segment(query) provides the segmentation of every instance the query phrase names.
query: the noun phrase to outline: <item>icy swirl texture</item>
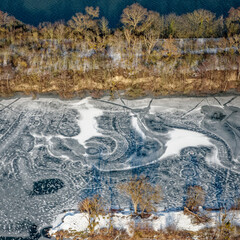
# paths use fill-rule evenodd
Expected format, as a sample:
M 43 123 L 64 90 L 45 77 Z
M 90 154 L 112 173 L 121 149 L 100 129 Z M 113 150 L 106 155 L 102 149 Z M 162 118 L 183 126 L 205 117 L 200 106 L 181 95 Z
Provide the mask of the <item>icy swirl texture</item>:
M 239 195 L 240 111 L 238 98 L 226 99 L 192 99 L 188 101 L 179 99 L 130 101 L 119 101 L 112 102 L 87 99 L 82 100 L 65 101 L 43 98 L 38 100 L 22 99 L 1 100 L 0 112 L 0 235 L 13 234 L 25 234 L 34 223 L 39 228 L 47 226 L 51 223 L 54 217 L 62 211 L 76 205 L 81 199 L 96 193 L 103 196 L 113 207 L 124 207 L 129 206 L 129 201 L 118 193 L 116 186 L 119 182 L 124 181 L 135 175 L 146 175 L 152 183 L 161 185 L 164 196 L 160 206 L 173 209 L 182 207 L 186 199 L 186 188 L 191 185 L 200 185 L 207 193 L 206 206 L 214 208 L 226 205 L 230 206 Z

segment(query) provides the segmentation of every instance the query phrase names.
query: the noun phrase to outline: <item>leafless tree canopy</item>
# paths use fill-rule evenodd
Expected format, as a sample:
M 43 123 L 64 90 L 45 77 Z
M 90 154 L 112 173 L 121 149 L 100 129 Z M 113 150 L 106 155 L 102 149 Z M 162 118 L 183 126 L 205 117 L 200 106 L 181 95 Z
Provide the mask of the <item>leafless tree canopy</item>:
M 160 186 L 155 186 L 150 183 L 145 176 L 141 176 L 139 177 L 135 176 L 128 181 L 120 184 L 118 186 L 119 191 L 124 194 L 131 199 L 134 209 L 134 213 L 137 214 L 138 212 L 138 207 L 140 208 L 142 213 L 146 211 L 150 212 L 155 210 L 155 204 L 160 202 L 162 198 L 162 194 Z

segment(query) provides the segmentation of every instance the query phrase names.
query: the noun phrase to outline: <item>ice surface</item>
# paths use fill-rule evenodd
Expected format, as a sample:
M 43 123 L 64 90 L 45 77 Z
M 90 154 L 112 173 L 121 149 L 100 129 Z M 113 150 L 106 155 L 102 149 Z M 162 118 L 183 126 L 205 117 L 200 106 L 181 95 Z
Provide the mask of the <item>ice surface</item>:
M 181 209 L 185 203 L 186 197 L 186 190 L 189 185 L 200 185 L 207 193 L 205 206 L 215 208 L 223 206 L 231 206 L 240 194 L 239 186 L 240 180 L 240 102 L 238 97 L 228 96 L 229 97 L 150 99 L 130 100 L 118 99 L 110 102 L 107 97 L 99 100 L 88 98 L 81 100 L 62 101 L 54 98 L 41 98 L 34 100 L 27 98 L 1 100 L 0 109 L 0 236 L 16 236 L 29 235 L 31 228 L 39 230 L 50 225 L 57 216 L 67 210 L 76 208 L 78 202 L 88 196 L 98 194 L 104 197 L 108 204 L 117 208 L 132 208 L 129 200 L 118 192 L 116 185 L 135 175 L 146 175 L 151 183 L 160 185 L 164 194 L 164 198 L 158 207 L 172 210 Z M 54 225 L 58 225 L 62 221 L 58 220 Z

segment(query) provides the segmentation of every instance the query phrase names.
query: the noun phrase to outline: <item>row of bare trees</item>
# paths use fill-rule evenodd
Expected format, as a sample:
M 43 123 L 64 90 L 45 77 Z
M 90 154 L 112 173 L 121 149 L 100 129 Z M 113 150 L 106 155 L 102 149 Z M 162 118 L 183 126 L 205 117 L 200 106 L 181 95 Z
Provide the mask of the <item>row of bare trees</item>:
M 87 90 L 94 91 L 111 91 L 112 86 L 118 90 L 130 89 L 129 95 L 136 96 L 149 92 L 155 94 L 172 94 L 179 93 L 188 87 L 188 83 L 196 75 L 200 81 L 208 79 L 214 91 L 225 91 L 229 89 L 238 87 L 238 81 L 240 77 L 239 50 L 240 39 L 238 34 L 240 28 L 239 19 L 239 9 L 231 9 L 227 18 L 216 18 L 215 14 L 205 10 L 197 10 L 191 13 L 180 16 L 173 15 L 161 16 L 156 12 L 147 9 L 136 3 L 125 8 L 121 16 L 121 27 L 117 29 L 110 29 L 106 18 L 100 16 L 99 8 L 87 7 L 84 13 L 78 13 L 67 22 L 42 23 L 37 27 L 26 25 L 5 13 L 0 12 L 0 80 L 0 95 L 22 92 L 27 94 L 44 93 L 54 91 L 64 97 Z M 131 79 L 142 78 L 146 79 L 153 76 L 152 82 L 132 84 L 125 81 L 114 83 L 116 77 L 131 78 Z M 187 92 L 193 91 L 200 86 L 204 86 L 212 91 L 210 87 L 205 84 L 192 85 Z M 217 39 L 195 39 L 195 37 L 215 37 L 224 35 L 229 37 Z M 227 78 L 232 70 L 236 75 L 230 85 Z M 222 75 L 215 79 L 215 71 L 223 71 Z M 215 53 L 208 52 L 209 49 L 215 51 Z M 188 39 L 177 39 L 181 37 Z
M 163 193 L 160 186 L 157 184 L 152 184 L 146 176 L 143 175 L 139 176 L 135 176 L 126 181 L 118 184 L 117 188 L 120 194 L 126 197 L 130 200 L 133 207 L 133 215 L 139 215 L 143 217 L 145 213 L 153 213 L 157 212 L 157 207 L 163 198 Z M 199 211 L 199 207 L 204 206 L 205 202 L 206 193 L 202 187 L 197 185 L 189 186 L 187 190 L 186 207 L 190 212 L 196 213 Z M 94 195 L 93 197 L 84 199 L 79 205 L 79 212 L 86 212 L 90 216 L 104 213 L 107 203 L 98 195 Z
M 146 37 L 145 34 L 150 35 L 147 37 L 162 38 L 169 38 L 170 36 L 180 38 L 197 38 L 231 36 L 240 33 L 240 7 L 236 9 L 231 8 L 226 18 L 221 17 L 217 18 L 215 14 L 207 10 L 201 9 L 179 16 L 175 14 L 171 14 L 163 16 L 156 12 L 148 10 L 137 3 L 130 5 L 124 9 L 120 20 L 122 24 L 121 30 L 127 40 L 131 34 L 138 36 Z M 57 39 L 60 41 L 64 39 L 75 39 L 77 40 L 85 38 L 91 41 L 99 36 L 102 37 L 111 34 L 120 29 L 110 30 L 109 28 L 107 19 L 104 17 L 100 18 L 99 8 L 87 7 L 86 6 L 85 13 L 76 13 L 67 23 L 67 24 L 62 21 L 54 23 L 40 23 L 37 28 L 32 26 L 26 25 L 6 13 L 0 11 L 0 32 L 2 37 L 7 37 L 10 31 L 17 38 L 26 37 L 40 39 Z
M 144 219 L 150 215 L 144 216 L 144 213 L 156 214 L 157 210 L 156 207 L 163 198 L 163 194 L 159 185 L 152 184 L 145 176 L 141 175 L 142 176 L 135 176 L 124 182 L 118 184 L 117 188 L 119 192 L 131 200 L 133 207 L 132 221 L 131 232 L 127 233 L 133 236 L 130 236 L 123 232 L 115 230 L 112 222 L 113 220 L 114 214 L 109 208 L 107 211 L 106 203 L 103 198 L 98 195 L 86 198 L 79 203 L 78 209 L 80 213 L 84 214 L 88 221 L 88 226 L 86 231 L 78 232 L 74 230 L 61 230 L 53 235 L 58 239 L 72 238 L 75 239 L 100 239 L 143 239 L 151 237 L 158 239 L 194 239 L 195 235 L 199 239 L 216 239 L 223 240 L 238 239 L 239 234 L 228 215 L 227 211 L 224 212 L 220 211 L 220 220 L 217 226 L 212 228 L 207 228 L 192 235 L 185 232 L 170 231 L 165 233 L 156 231 L 146 226 L 139 228 L 137 222 L 141 222 L 144 223 Z M 184 209 L 184 213 L 188 215 L 192 218 L 192 222 L 196 224 L 204 224 L 212 220 L 202 211 L 199 211 L 200 206 L 204 206 L 206 193 L 202 187 L 197 185 L 193 186 L 189 186 L 187 190 L 187 196 Z M 109 226 L 103 232 L 99 229 L 101 218 L 109 221 Z M 141 220 L 135 217 L 138 216 L 145 217 Z

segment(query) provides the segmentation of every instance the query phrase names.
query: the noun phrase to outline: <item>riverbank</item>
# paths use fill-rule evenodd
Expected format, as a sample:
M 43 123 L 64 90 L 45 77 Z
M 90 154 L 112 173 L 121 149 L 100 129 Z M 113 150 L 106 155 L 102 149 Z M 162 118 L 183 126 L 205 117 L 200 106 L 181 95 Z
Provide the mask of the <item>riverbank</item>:
M 118 232 L 119 236 L 123 235 L 121 239 L 144 239 L 138 234 L 141 232 L 148 231 L 148 237 L 151 237 L 151 234 L 155 234 L 155 237 L 163 233 L 168 234 L 169 238 L 164 239 L 172 239 L 169 230 L 172 230 L 172 235 L 181 234 L 177 239 L 209 239 L 207 238 L 200 238 L 204 232 L 225 227 L 225 224 L 229 223 L 229 228 L 237 228 L 231 232 L 232 236 L 236 237 L 230 239 L 238 239 L 237 237 L 240 237 L 240 232 L 236 230 L 240 225 L 240 211 L 229 211 L 226 215 L 226 211 L 206 211 L 202 209 L 201 214 L 207 218 L 206 222 L 199 223 L 192 215 L 188 215 L 183 211 L 161 211 L 157 213 L 148 215 L 149 216 L 144 218 L 133 216 L 129 210 L 110 214 L 104 216 L 100 215 L 97 219 L 98 223 L 95 228 L 94 236 L 97 238 L 98 234 L 101 235 L 103 230 L 106 233 L 114 230 Z M 60 217 L 58 217 L 56 221 L 52 223 L 52 228 L 49 233 L 53 237 L 58 238 L 61 234 L 70 238 L 79 237 L 79 240 L 85 233 L 86 237 L 89 231 L 88 226 L 88 215 L 85 213 L 71 211 L 66 213 Z M 212 231 L 212 237 L 214 236 Z M 94 237 L 89 239 L 95 239 Z
M 82 78 L 76 74 L 71 76 L 72 77 L 64 78 L 51 76 L 45 77 L 35 76 L 20 76 L 10 80 L 6 80 L 2 79 L 0 82 L 0 96 L 5 98 L 17 95 L 24 96 L 31 96 L 35 98 L 40 95 L 47 96 L 51 95 L 66 99 L 83 98 L 89 96 L 98 99 L 108 95 L 112 99 L 120 97 L 118 96 L 129 99 L 137 99 L 145 97 L 161 98 L 162 97 L 176 97 L 180 96 L 185 97 L 190 97 L 197 96 L 202 97 L 206 96 L 240 94 L 240 82 L 238 78 L 238 71 L 214 71 L 205 76 L 196 76 L 181 78 L 170 77 L 166 78 L 150 76 L 146 77 L 132 77 L 114 76 L 110 78 L 102 80 L 102 82 L 98 81 L 95 76 L 90 76 L 86 78 Z

